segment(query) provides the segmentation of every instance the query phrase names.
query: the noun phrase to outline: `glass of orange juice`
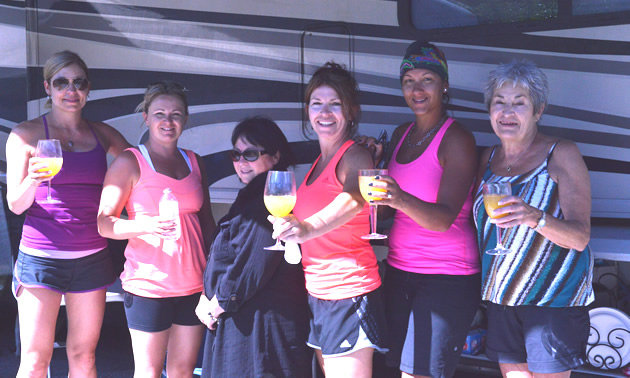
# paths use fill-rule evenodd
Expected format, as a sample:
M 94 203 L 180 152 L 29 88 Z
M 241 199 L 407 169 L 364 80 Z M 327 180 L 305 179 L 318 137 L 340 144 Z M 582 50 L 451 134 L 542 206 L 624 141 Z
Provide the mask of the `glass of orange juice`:
M 62 151 L 60 141 L 56 139 L 46 139 L 38 141 L 36 152 L 36 157 L 39 157 L 39 162 L 47 164 L 47 168 L 42 169 L 39 171 L 50 171 L 50 175 L 47 176 L 48 186 L 46 203 L 60 203 L 61 201 L 51 198 L 51 180 L 61 169 L 63 161 Z
M 293 171 L 268 171 L 264 193 L 264 202 L 267 209 L 274 217 L 284 217 L 290 214 L 296 202 L 296 185 Z M 275 245 L 263 248 L 269 250 L 286 250 L 278 238 Z
M 509 182 L 498 182 L 494 183 L 487 183 L 482 186 L 484 205 L 487 213 L 490 218 L 497 219 L 503 217 L 508 214 L 494 215 L 494 211 L 504 206 L 498 203 L 501 199 L 507 196 L 512 195 L 511 190 L 511 186 Z M 496 248 L 485 251 L 485 253 L 493 255 L 504 255 L 512 252 L 512 250 L 504 246 L 502 242 L 502 228 L 495 225 L 497 238 Z
M 370 183 L 376 181 L 375 176 L 381 176 L 388 175 L 388 169 L 363 169 L 359 171 L 359 188 L 362 196 L 370 204 L 370 234 L 362 236 L 363 239 L 383 239 L 387 238 L 387 235 L 377 233 L 377 203 L 371 203 L 368 201 L 372 200 L 377 201 L 382 199 L 382 197 L 375 197 L 367 194 L 370 192 L 387 192 L 383 189 L 369 186 Z

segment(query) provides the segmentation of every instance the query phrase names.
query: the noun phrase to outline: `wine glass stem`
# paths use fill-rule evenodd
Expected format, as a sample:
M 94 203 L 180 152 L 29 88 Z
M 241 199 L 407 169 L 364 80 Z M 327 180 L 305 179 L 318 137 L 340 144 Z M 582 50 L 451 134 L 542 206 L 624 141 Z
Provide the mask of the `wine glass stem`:
M 370 228 L 371 234 L 375 234 L 377 229 L 377 205 L 370 205 Z
M 51 180 L 48 180 L 47 195 L 47 200 L 50 201 L 52 200 L 51 193 Z
M 281 247 L 283 247 L 283 245 L 281 243 L 279 238 L 276 238 L 276 241 L 274 247 L 276 247 L 280 248 L 285 249 Z
M 501 227 L 495 225 L 496 229 L 497 237 L 497 248 L 503 248 L 502 239 L 502 231 Z

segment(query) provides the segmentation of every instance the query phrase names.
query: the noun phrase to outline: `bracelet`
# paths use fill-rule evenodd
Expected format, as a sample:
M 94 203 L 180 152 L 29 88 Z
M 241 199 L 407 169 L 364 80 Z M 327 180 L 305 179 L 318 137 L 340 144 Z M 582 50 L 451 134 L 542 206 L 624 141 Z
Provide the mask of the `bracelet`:
M 210 318 L 211 321 L 214 322 L 218 323 L 220 322 L 220 318 L 216 318 L 212 315 L 213 314 L 209 312 L 208 314 Z

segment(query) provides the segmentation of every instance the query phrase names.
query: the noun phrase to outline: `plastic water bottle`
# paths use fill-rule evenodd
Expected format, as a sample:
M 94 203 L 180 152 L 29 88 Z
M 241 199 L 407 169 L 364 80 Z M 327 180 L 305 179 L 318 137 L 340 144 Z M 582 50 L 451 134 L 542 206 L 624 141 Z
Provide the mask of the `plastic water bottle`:
M 167 234 L 163 235 L 163 238 L 167 240 L 176 240 L 180 238 L 181 234 L 181 229 L 179 211 L 179 207 L 177 199 L 173 194 L 171 188 L 167 188 L 163 190 L 163 194 L 159 202 L 159 214 L 161 219 L 166 220 L 173 220 L 175 224 L 175 230 Z

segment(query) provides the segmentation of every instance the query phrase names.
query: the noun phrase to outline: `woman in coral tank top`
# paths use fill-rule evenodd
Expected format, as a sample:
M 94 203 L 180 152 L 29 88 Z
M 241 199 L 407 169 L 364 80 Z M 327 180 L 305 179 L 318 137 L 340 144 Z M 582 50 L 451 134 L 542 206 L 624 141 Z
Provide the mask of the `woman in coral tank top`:
M 215 227 L 210 208 L 208 185 L 203 160 L 192 151 L 178 148 L 177 144 L 188 118 L 188 107 L 184 87 L 174 82 L 163 81 L 149 85 L 145 93 L 144 100 L 138 107 L 149 130 L 149 137 L 146 143 L 126 150 L 113 162 L 106 175 L 99 211 L 98 224 L 101 235 L 114 239 L 129 239 L 125 252 L 126 261 L 120 278 L 125 292 L 125 310 L 131 337 L 136 377 L 161 377 L 167 350 L 166 372 L 169 377 L 192 377 L 204 329 L 194 311 L 203 288 L 203 273 L 211 237 Z M 159 202 L 166 188 L 177 198 L 179 211 L 179 228 L 174 218 L 166 219 L 159 215 Z M 123 208 L 127 211 L 128 219 L 120 219 Z
M 298 191 L 294 215 L 274 220 L 274 238 L 301 243 L 303 265 L 312 316 L 308 344 L 315 349 L 320 363 L 327 377 L 371 377 L 373 349 L 384 350 L 384 314 L 379 288 L 381 284 L 376 258 L 368 241 L 360 238 L 369 231 L 368 208 L 359 191 L 358 170 L 374 166 L 369 150 L 355 144 L 351 139 L 357 129 L 360 110 L 358 99 L 358 86 L 351 74 L 338 64 L 328 62 L 315 72 L 306 89 L 306 108 L 312 128 L 317 135 L 321 152 Z

